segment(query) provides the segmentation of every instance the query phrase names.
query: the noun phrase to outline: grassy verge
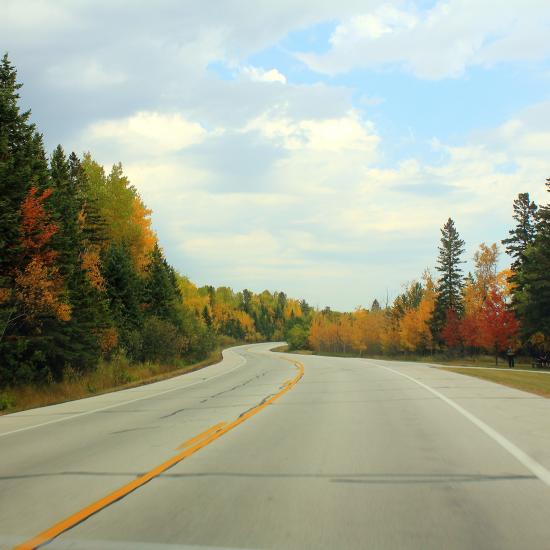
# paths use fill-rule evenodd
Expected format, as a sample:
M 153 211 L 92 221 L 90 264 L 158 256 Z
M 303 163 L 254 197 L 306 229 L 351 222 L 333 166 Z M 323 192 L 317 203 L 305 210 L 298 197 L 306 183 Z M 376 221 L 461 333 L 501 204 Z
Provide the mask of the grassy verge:
M 131 364 L 123 357 L 119 357 L 107 362 L 102 362 L 95 371 L 80 375 L 76 373 L 67 375 L 63 381 L 44 386 L 31 386 L 12 388 L 0 391 L 0 415 L 38 407 L 70 401 L 101 394 L 148 384 L 197 370 L 218 362 L 222 359 L 221 347 L 212 352 L 202 361 L 194 363 L 181 362 L 174 365 L 166 365 L 153 363 Z
M 525 372 L 509 370 L 484 370 L 456 368 L 445 368 L 444 370 L 475 377 L 493 382 L 546 397 L 550 397 L 550 374 Z
M 415 355 L 403 354 L 401 355 L 364 355 L 360 358 L 373 359 L 377 359 L 389 361 L 396 361 L 417 362 L 453 366 L 468 366 L 498 368 L 504 370 L 508 370 L 507 360 L 501 359 L 496 366 L 494 357 L 484 355 L 468 357 L 451 357 L 443 355 Z M 275 352 L 281 352 L 305 355 L 316 355 L 330 357 L 359 358 L 360 356 L 356 354 L 350 354 L 322 352 L 315 352 L 311 350 L 289 350 L 287 344 L 271 349 Z M 537 370 L 532 368 L 530 360 L 521 357 L 516 359 L 515 366 L 516 370 L 528 370 L 532 371 Z

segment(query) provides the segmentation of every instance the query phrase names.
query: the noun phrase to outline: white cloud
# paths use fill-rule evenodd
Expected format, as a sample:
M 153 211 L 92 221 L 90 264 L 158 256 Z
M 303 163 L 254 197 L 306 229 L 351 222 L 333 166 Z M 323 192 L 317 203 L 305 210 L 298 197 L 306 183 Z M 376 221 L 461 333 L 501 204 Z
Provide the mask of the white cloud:
M 153 112 L 139 112 L 127 118 L 102 121 L 94 123 L 85 131 L 85 139 L 106 144 L 112 144 L 124 147 L 131 157 L 137 153 L 158 154 L 174 152 L 201 142 L 205 139 L 207 132 L 199 123 L 188 121 L 180 113 L 168 114 Z
M 326 53 L 320 54 L 304 53 L 297 56 L 315 70 L 329 74 L 346 72 L 355 67 L 373 67 L 387 65 L 400 65 L 421 78 L 435 79 L 461 76 L 468 66 L 475 65 L 491 66 L 502 61 L 519 60 L 540 60 L 550 55 L 550 44 L 547 39 L 550 11 L 546 0 L 508 0 L 504 2 L 481 2 L 477 0 L 449 0 L 439 2 L 427 12 L 421 12 L 413 6 L 403 9 L 397 9 L 386 5 L 365 13 L 345 18 L 335 29 L 330 39 L 331 49 Z
M 279 288 L 317 304 L 349 309 L 395 290 L 435 261 L 440 226 L 450 214 L 469 244 L 502 238 L 511 219 L 511 201 L 519 191 L 532 191 L 536 201 L 547 200 L 542 183 L 550 173 L 550 104 L 513 114 L 498 127 L 466 137 L 433 141 L 434 163 L 416 154 L 423 144 L 413 135 L 405 142 L 412 147 L 400 163 L 384 157 L 396 148 L 382 138 L 392 125 L 384 108 L 376 111 L 376 125 L 351 105 L 373 106 L 383 101 L 369 94 L 376 91 L 351 79 L 296 85 L 289 76 L 299 74 L 300 66 L 251 65 L 250 56 L 274 45 L 289 33 L 325 21 L 338 21 L 325 54 L 301 56 L 315 69 L 331 74 L 359 67 L 398 66 L 426 79 L 459 76 L 471 65 L 489 66 L 503 60 L 539 59 L 549 53 L 547 1 L 503 1 L 441 0 L 428 10 L 415 9 L 413 2 L 395 2 L 391 7 L 375 0 L 268 1 L 252 11 L 248 3 L 228 0 L 213 10 L 205 3 L 163 0 L 136 10 L 133 2 L 30 2 L 19 0 L 10 3 L 9 19 L 0 18 L 0 31 L 26 84 L 22 94 L 35 93 L 29 102 L 50 145 L 61 141 L 68 149 L 87 150 L 107 165 L 119 160 L 153 212 L 153 222 L 170 262 L 201 284 Z M 238 78 L 224 81 L 205 68 L 217 60 L 232 68 Z
M 432 145 L 441 157 L 436 165 L 411 156 L 391 168 L 377 165 L 383 143 L 371 124 L 363 121 L 351 110 L 334 119 L 297 118 L 281 108 L 262 114 L 242 126 L 223 129 L 230 140 L 232 135 L 250 134 L 275 149 L 283 149 L 285 156 L 268 160 L 257 177 L 270 182 L 267 192 L 220 192 L 209 187 L 214 177 L 212 162 L 226 155 L 237 156 L 235 166 L 245 166 L 254 155 L 254 140 L 244 141 L 242 150 L 208 148 L 217 141 L 214 134 L 199 130 L 193 156 L 175 155 L 172 144 L 153 152 L 144 150 L 140 161 L 129 164 L 127 171 L 153 212 L 154 225 L 172 262 L 199 283 L 226 284 L 236 287 L 279 288 L 317 303 L 321 295 L 334 307 L 351 309 L 358 303 L 369 303 L 387 287 L 391 293 L 399 291 L 402 281 L 413 277 L 435 261 L 439 229 L 448 216 L 452 216 L 471 250 L 482 240 L 496 241 L 506 236 L 502 226 L 510 221 L 511 202 L 519 191 L 532 191 L 536 200 L 545 199 L 542 184 L 550 169 L 545 147 L 548 136 L 536 126 L 550 114 L 550 103 L 534 110 L 516 114 L 501 125 L 458 146 L 435 140 Z M 513 163 L 515 170 L 502 172 L 502 164 Z M 200 148 L 206 147 L 209 155 L 201 157 Z M 114 132 L 108 131 L 105 138 L 109 144 Z M 532 148 L 531 143 L 541 143 L 541 148 Z
M 255 118 L 245 126 L 244 131 L 258 130 L 265 137 L 274 141 L 289 150 L 307 150 L 331 152 L 352 151 L 360 151 L 374 155 L 379 142 L 378 137 L 371 122 L 363 122 L 356 111 L 352 110 L 338 118 L 324 119 L 295 119 L 287 116 L 284 109 L 275 108 Z
M 241 74 L 252 81 L 257 82 L 277 82 L 282 84 L 286 84 L 287 80 L 285 76 L 281 72 L 276 69 L 264 70 L 264 69 L 252 66 L 247 66 L 240 69 Z

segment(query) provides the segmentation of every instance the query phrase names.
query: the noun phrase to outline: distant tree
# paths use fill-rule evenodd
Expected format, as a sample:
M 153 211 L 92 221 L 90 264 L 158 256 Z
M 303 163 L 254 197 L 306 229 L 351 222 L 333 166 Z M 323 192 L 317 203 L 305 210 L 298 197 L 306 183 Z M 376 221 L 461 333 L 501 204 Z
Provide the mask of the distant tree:
M 300 300 L 300 307 L 301 311 L 304 316 L 308 316 L 313 310 L 313 308 L 309 305 L 305 299 Z
M 243 311 L 249 314 L 253 313 L 252 312 L 252 296 L 253 296 L 251 291 L 247 289 L 242 290 L 242 299 L 241 306 L 240 306 Z
M 381 310 L 381 307 L 377 299 L 375 298 L 372 303 L 370 311 L 373 312 L 377 312 Z
M 432 330 L 436 338 L 445 325 L 447 312 L 452 311 L 460 317 L 463 310 L 463 298 L 462 294 L 463 282 L 461 264 L 464 263 L 461 257 L 464 252 L 464 242 L 460 237 L 453 221 L 450 217 L 441 230 L 441 243 L 439 247 L 439 256 L 437 262 L 436 269 L 440 274 L 436 288 L 437 296 L 432 323 Z
M 204 307 L 202 313 L 202 317 L 206 326 L 211 328 L 212 324 L 212 318 L 210 314 L 209 309 L 207 305 L 204 305 Z

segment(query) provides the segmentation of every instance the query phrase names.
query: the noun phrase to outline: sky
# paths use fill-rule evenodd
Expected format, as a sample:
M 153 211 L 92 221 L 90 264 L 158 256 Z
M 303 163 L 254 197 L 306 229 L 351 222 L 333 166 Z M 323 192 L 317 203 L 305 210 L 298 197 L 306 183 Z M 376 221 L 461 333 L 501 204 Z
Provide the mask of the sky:
M 43 133 L 49 152 L 60 142 L 67 151 L 88 152 L 107 167 L 119 161 L 153 214 L 153 225 L 170 264 L 197 283 L 253 290 L 282 290 L 315 306 L 346 310 L 395 297 L 406 284 L 435 266 L 441 225 L 451 216 L 466 244 L 465 269 L 471 269 L 473 253 L 481 242 L 500 242 L 512 226 L 512 202 L 519 192 L 529 192 L 537 202 L 548 202 L 543 183 L 550 173 L 550 5 L 547 0 L 432 0 L 381 2 L 373 0 L 327 0 L 125 1 L 1 0 L 0 43 L 18 70 L 23 106 L 32 108 L 32 119 Z

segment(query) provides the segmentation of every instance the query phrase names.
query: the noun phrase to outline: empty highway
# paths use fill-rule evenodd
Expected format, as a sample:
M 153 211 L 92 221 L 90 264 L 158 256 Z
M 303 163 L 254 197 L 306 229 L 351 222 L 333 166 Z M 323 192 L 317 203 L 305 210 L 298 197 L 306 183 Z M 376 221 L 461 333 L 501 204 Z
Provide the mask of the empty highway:
M 79 549 L 265 548 L 482 549 L 550 548 L 550 401 L 537 396 L 421 364 L 364 359 L 348 359 L 272 353 L 273 343 L 237 347 L 225 352 L 223 362 L 192 373 L 145 386 L 0 417 L 0 547 Z

